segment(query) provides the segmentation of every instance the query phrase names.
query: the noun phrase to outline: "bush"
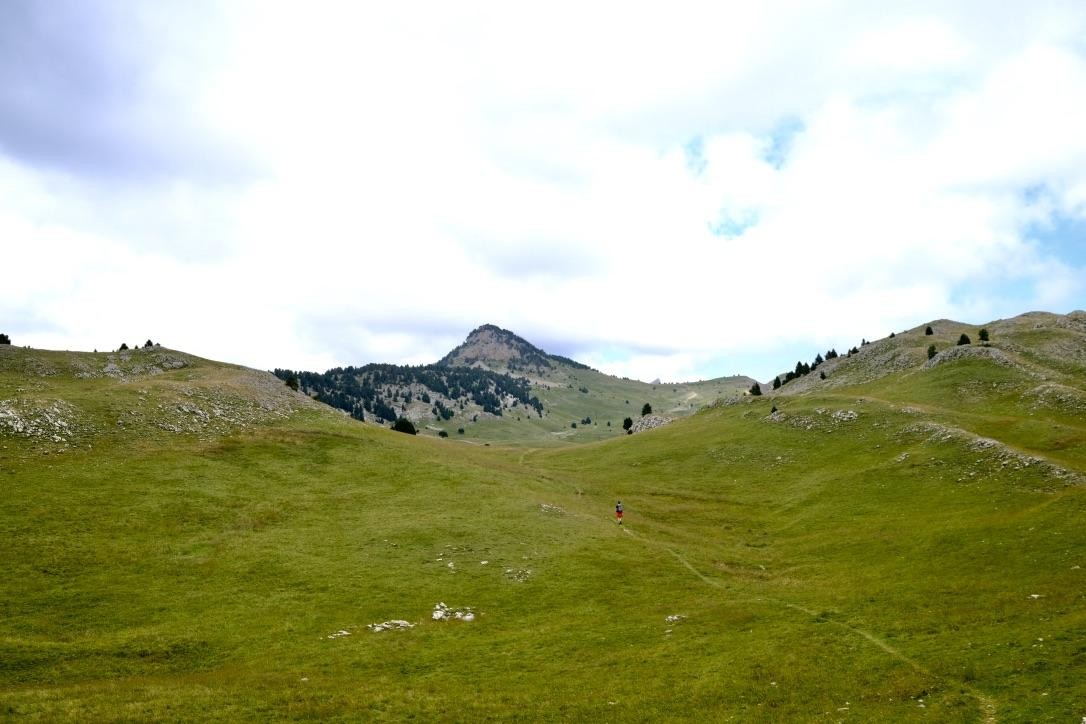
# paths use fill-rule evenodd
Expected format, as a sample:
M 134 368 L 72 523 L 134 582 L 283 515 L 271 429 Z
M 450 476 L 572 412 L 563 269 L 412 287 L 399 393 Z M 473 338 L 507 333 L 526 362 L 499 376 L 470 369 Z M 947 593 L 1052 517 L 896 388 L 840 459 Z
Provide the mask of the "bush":
M 928 347 L 927 352 L 927 357 L 930 361 L 937 353 L 936 348 L 934 344 L 933 344 Z
M 578 425 L 577 424 L 576 422 L 572 422 L 571 424 L 571 428 L 576 429 Z
M 648 415 L 652 413 L 652 408 L 649 403 L 645 403 L 642 408 L 641 413 L 642 417 Z
M 446 431 L 442 429 L 442 430 L 439 431 L 438 436 L 442 438 L 446 438 L 449 436 L 447 431 Z
M 6 334 L 0 332 L 0 344 L 11 345 L 10 337 Z
M 129 349 L 128 345 L 126 343 L 122 343 L 122 345 L 120 346 L 118 351 L 124 351 Z
M 417 433 L 416 429 L 412 422 L 406 418 L 400 417 L 394 422 L 392 429 L 398 432 L 412 435 L 416 435 Z
M 628 431 L 632 428 L 633 422 L 632 418 L 626 417 L 623 422 L 623 429 Z
M 925 335 L 929 336 L 934 334 L 933 333 L 933 328 L 929 325 L 928 325 L 925 330 Z
M 971 344 L 971 339 L 964 333 L 962 333 L 957 343 L 958 346 L 969 345 Z
M 459 427 L 457 431 L 457 433 L 461 435 L 465 434 L 465 430 L 463 427 Z
M 154 343 L 149 338 L 144 345 L 145 348 L 150 348 L 154 346 Z
M 980 341 L 985 342 L 989 342 L 989 334 L 987 328 L 982 328 L 979 332 L 978 336 Z
M 826 375 L 824 371 L 820 371 L 820 378 L 821 380 L 825 380 L 826 379 Z
M 756 396 L 760 396 L 762 393 L 760 386 L 756 381 L 752 386 L 749 391 L 751 395 Z

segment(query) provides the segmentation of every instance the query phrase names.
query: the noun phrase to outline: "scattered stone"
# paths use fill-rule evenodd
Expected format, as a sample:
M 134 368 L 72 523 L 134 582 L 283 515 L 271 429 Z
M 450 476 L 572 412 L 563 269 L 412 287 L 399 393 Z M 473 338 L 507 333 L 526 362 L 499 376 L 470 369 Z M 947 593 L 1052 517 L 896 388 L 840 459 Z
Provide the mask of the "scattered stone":
M 675 615 L 668 615 L 665 619 L 666 622 L 672 624 L 680 622 L 686 619 L 686 615 L 673 614 Z
M 374 633 L 378 633 L 389 630 L 403 630 L 413 628 L 415 624 L 413 624 L 405 620 L 390 620 L 380 623 L 369 624 L 367 627 Z
M 451 608 L 443 602 L 439 602 L 435 606 L 432 616 L 432 620 L 439 621 L 444 621 L 459 620 L 469 622 L 475 620 L 475 615 L 470 607 L 456 608 Z
M 339 631 L 332 633 L 325 638 L 332 639 L 336 639 L 346 637 L 351 635 L 349 631 L 345 630 L 339 630 Z
M 565 514 L 565 510 L 559 506 L 546 503 L 542 503 L 540 506 L 540 511 L 544 513 L 559 514 Z
M 525 582 L 532 575 L 532 571 L 529 569 L 519 569 L 507 568 L 505 572 L 506 577 L 511 579 L 519 583 Z

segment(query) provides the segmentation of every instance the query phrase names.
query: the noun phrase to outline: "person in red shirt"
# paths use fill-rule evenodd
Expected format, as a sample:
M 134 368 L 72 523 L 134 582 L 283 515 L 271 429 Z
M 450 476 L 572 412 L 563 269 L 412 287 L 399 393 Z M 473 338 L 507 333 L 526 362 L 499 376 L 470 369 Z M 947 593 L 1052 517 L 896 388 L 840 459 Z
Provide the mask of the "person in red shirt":
M 621 502 L 622 501 L 618 501 L 615 508 L 615 513 L 618 525 L 621 525 L 623 521 L 623 506 Z

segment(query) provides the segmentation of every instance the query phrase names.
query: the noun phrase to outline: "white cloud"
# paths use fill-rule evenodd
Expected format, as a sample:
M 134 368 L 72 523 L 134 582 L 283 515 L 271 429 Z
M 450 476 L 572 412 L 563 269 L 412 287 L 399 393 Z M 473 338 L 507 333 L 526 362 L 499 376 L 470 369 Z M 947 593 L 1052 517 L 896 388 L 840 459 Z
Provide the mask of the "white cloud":
M 1012 12 L 982 4 L 914 4 L 908 11 L 837 3 L 801 7 L 791 3 L 591 6 L 554 4 L 528 11 L 501 3 L 411 8 L 324 3 L 306 9 L 257 3 L 231 6 L 219 23 L 213 52 L 196 63 L 160 62 L 170 92 L 188 90 L 192 113 L 219 138 L 238 138 L 262 175 L 207 187 L 195 176 L 139 189 L 72 177 L 0 157 L 0 239 L 18 239 L 8 256 L 27 273 L 0 291 L 0 312 L 24 320 L 12 329 L 18 342 L 102 348 L 149 335 L 205 355 L 260 366 L 323 367 L 372 361 L 432 362 L 475 325 L 494 321 L 530 339 L 561 339 L 588 362 L 625 375 L 674 379 L 744 371 L 763 378 L 794 362 L 778 355 L 843 347 L 933 318 L 1009 315 L 1022 304 L 1062 311 L 1086 305 L 1083 274 L 1057 250 L 1027 239 L 1027 228 L 1086 209 L 1086 60 L 1077 39 L 1085 13 L 1075 5 L 1045 2 Z M 750 360 L 751 370 L 730 369 L 728 356 Z M 153 45 L 125 50 L 153 57 Z

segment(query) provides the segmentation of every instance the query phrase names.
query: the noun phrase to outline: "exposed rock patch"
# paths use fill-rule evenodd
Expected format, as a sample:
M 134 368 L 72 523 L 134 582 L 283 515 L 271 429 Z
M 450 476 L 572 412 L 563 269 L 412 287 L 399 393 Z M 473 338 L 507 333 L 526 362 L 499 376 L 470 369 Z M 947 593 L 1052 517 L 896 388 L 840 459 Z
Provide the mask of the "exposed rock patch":
M 1086 393 L 1078 389 L 1055 383 L 1044 383 L 1024 393 L 1023 397 L 1028 400 L 1032 400 L 1033 408 L 1044 407 L 1066 413 L 1086 413 Z
M 975 459 L 964 477 L 960 478 L 959 483 L 983 474 L 989 474 L 1013 470 L 1017 471 L 1030 470 L 1047 479 L 1058 481 L 1066 485 L 1077 485 L 1086 484 L 1086 479 L 1081 474 L 1041 458 L 1020 452 L 995 439 L 983 437 L 955 427 L 929 421 L 909 425 L 902 429 L 902 434 L 923 436 L 925 443 L 940 443 L 955 442 L 966 445 L 969 451 L 978 453 L 982 456 Z
M 859 418 L 859 414 L 852 409 L 835 410 L 831 411 L 824 408 L 815 408 L 814 416 L 807 414 L 792 414 L 777 410 L 764 417 L 766 421 L 778 424 L 787 424 L 795 428 L 812 431 L 832 431 L 844 424 L 855 421 Z
M 674 421 L 673 418 L 651 414 L 642 417 L 635 421 L 631 429 L 632 434 L 651 430 L 669 424 Z
M 60 400 L 50 402 L 19 399 L 0 400 L 0 434 L 9 434 L 56 443 L 67 443 L 85 427 L 81 422 L 75 407 L 66 401 Z
M 1017 364 L 1003 351 L 993 347 L 969 345 L 962 345 L 949 348 L 940 352 L 924 364 L 926 370 L 948 362 L 965 359 L 986 359 L 1002 366 L 1016 368 L 1024 370 L 1021 366 Z

